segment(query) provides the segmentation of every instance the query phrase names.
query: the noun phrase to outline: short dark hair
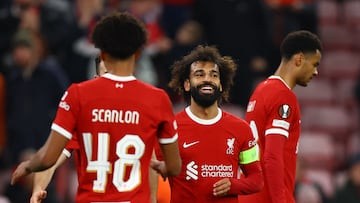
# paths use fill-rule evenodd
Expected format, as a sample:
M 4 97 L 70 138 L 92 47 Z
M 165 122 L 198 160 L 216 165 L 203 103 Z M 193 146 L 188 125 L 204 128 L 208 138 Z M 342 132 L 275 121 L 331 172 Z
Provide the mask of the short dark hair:
M 298 30 L 300 31 L 295 31 L 288 34 L 284 39 L 281 44 L 280 50 L 281 54 L 281 57 L 287 60 L 291 59 L 292 56 L 296 54 L 301 52 L 305 54 L 306 53 L 316 53 L 316 50 L 322 51 L 322 45 L 320 40 L 318 36 L 315 34 L 309 31 L 303 30 Z
M 95 61 L 95 69 L 96 75 L 100 75 L 100 66 L 101 60 L 100 56 L 96 56 Z
M 147 40 L 147 32 L 145 27 L 142 22 L 126 12 L 115 12 L 101 18 L 97 23 L 94 29 L 92 36 L 92 40 L 96 47 L 115 58 L 121 59 L 125 59 L 136 53 L 140 49 L 144 46 Z
M 219 103 L 221 100 L 228 101 L 229 97 L 229 93 L 230 89 L 233 84 L 233 80 L 237 67 L 237 66 L 233 60 L 230 56 L 221 56 L 217 48 L 211 46 L 199 45 L 187 55 L 180 60 L 175 62 L 171 67 L 172 71 L 172 77 L 169 83 L 169 87 L 170 87 L 177 92 L 181 93 L 186 101 L 190 103 L 190 93 L 186 92 L 183 85 L 186 79 L 189 79 L 190 75 L 191 64 L 196 61 L 208 62 L 212 62 L 218 65 L 220 73 L 220 82 L 222 87 L 221 97 Z

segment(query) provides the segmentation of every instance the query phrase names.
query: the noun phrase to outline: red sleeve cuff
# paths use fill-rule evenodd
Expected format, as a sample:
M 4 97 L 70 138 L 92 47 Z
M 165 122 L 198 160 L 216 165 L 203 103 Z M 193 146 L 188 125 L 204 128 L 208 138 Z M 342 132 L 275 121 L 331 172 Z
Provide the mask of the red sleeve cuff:
M 263 188 L 264 184 L 263 176 L 259 160 L 255 162 L 249 164 L 241 165 L 241 168 L 245 176 L 243 176 L 239 179 L 234 178 L 230 179 L 231 184 L 231 188 L 229 192 L 230 194 L 234 194 L 239 195 L 239 194 L 243 195 L 258 192 Z

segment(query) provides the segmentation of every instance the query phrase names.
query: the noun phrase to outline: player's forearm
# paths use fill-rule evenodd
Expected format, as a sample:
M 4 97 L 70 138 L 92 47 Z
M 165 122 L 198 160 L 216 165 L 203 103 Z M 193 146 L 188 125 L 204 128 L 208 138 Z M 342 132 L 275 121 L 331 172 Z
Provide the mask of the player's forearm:
M 46 170 L 40 172 L 36 172 L 34 175 L 34 181 L 33 190 L 33 194 L 39 191 L 45 190 L 50 182 L 53 175 L 55 171 L 56 167 L 54 166 L 52 166 L 52 167 Z
M 162 150 L 163 155 L 166 166 L 166 176 L 175 176 L 181 173 L 181 160 L 177 142 L 176 142 L 160 146 Z
M 45 190 L 50 182 L 55 171 L 66 159 L 66 155 L 62 154 L 54 165 L 48 169 L 44 171 L 34 173 L 34 177 L 33 194 L 38 191 Z
M 46 156 L 45 150 L 42 148 L 32 157 L 34 158 L 30 159 L 26 167 L 26 170 L 29 172 L 36 172 L 43 171 L 53 166 L 56 162 L 56 160 L 54 161 L 49 160 Z
M 244 172 L 245 176 L 245 178 L 238 179 L 234 178 L 230 179 L 231 183 L 230 194 L 239 194 L 243 195 L 250 194 L 258 192 L 263 188 L 264 184 L 264 180 L 263 175 L 259 161 L 257 161 L 252 163 L 244 165 L 241 167 Z
M 151 203 L 156 203 L 157 201 L 158 182 L 158 176 L 157 172 L 150 167 L 149 170 L 149 177 L 150 189 L 150 193 Z M 152 159 L 156 159 L 155 152 L 153 152 L 152 157 Z

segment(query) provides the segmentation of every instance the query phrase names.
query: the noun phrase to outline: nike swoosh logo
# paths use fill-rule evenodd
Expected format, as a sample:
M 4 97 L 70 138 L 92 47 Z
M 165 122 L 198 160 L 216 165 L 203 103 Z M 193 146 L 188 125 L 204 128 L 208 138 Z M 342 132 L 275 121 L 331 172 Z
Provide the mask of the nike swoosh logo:
M 201 141 L 196 141 L 194 142 L 188 143 L 184 142 L 183 144 L 183 148 L 187 148 L 194 145 L 199 143 Z

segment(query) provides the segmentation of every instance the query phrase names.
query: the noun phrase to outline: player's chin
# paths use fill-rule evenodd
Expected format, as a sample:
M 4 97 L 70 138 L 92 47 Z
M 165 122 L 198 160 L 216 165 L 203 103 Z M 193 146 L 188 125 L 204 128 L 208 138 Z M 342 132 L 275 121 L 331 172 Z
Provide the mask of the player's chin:
M 311 81 L 305 82 L 301 81 L 303 82 L 298 82 L 297 85 L 304 87 L 308 86 L 308 83 Z

